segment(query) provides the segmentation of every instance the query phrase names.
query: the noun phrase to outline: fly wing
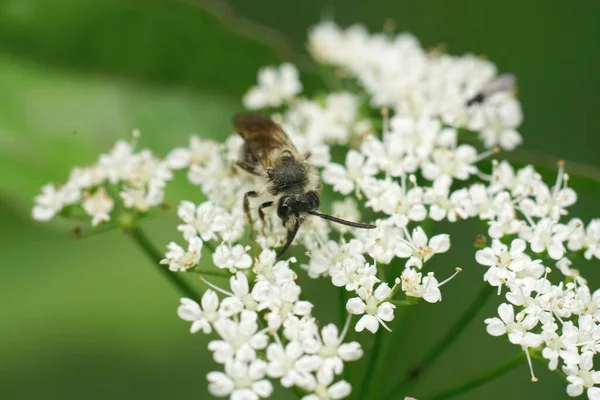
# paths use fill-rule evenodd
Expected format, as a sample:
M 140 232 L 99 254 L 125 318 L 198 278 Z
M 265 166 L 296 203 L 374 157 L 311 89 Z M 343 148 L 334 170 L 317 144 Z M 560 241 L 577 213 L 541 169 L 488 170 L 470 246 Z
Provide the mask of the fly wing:
M 236 131 L 245 141 L 247 149 L 262 166 L 265 169 L 270 168 L 276 160 L 276 156 L 287 149 L 294 157 L 299 157 L 299 154 L 287 135 L 280 126 L 267 116 L 259 114 L 236 114 L 233 119 L 234 127 Z

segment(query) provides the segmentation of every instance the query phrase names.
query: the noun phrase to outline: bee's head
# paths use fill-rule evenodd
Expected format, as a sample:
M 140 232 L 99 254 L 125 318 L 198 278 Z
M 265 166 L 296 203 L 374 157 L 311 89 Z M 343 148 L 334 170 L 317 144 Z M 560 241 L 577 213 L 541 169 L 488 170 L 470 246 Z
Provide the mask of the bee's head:
M 300 213 L 300 209 L 301 203 L 293 196 L 283 196 L 279 201 L 277 209 L 277 214 L 280 219 L 284 220 L 288 219 L 291 215 Z
M 310 191 L 304 194 L 297 195 L 282 196 L 279 201 L 277 209 L 277 214 L 279 218 L 285 221 L 293 215 L 298 216 L 302 213 L 318 209 L 319 205 L 319 197 L 314 191 Z

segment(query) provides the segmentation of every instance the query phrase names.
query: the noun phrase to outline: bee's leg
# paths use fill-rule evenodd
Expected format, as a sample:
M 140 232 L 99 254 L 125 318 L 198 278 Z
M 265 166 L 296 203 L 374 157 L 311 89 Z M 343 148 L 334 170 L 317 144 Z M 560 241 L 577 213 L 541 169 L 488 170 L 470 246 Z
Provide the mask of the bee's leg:
M 262 235 L 265 236 L 265 223 L 266 225 L 265 216 L 263 209 L 266 208 L 271 207 L 274 203 L 273 201 L 269 201 L 264 203 L 259 206 L 258 211 L 259 216 L 262 223 Z
M 254 231 L 252 217 L 250 212 L 250 208 L 249 199 L 250 198 L 258 197 L 258 192 L 254 191 L 250 191 L 246 193 L 245 193 L 243 201 L 243 207 L 250 227 L 251 237 L 254 237 Z
M 242 161 L 238 161 L 237 160 L 236 165 L 245 171 L 253 175 L 257 176 L 260 175 L 256 172 L 255 167 L 250 164 L 247 163 Z
M 312 153 L 310 152 L 308 152 L 304 154 L 304 159 L 307 160 L 311 157 Z

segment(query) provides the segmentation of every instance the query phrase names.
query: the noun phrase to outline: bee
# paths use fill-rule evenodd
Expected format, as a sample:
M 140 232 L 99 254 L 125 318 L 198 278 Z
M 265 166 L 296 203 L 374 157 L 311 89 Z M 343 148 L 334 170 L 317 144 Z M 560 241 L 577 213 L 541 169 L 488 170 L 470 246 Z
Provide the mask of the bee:
M 244 210 L 251 228 L 253 227 L 250 211 L 250 199 L 260 197 L 265 200 L 258 206 L 258 215 L 264 226 L 265 222 L 264 209 L 275 206 L 277 214 L 287 231 L 287 240 L 276 256 L 280 259 L 292 243 L 302 223 L 311 215 L 351 227 L 365 229 L 375 229 L 375 225 L 358 223 L 345 220 L 319 212 L 321 183 L 317 169 L 307 161 L 310 155 L 302 156 L 280 126 L 267 116 L 259 114 L 236 114 L 233 119 L 234 129 L 244 140 L 240 159 L 235 164 L 245 171 L 259 178 L 261 187 L 245 193 L 243 201 Z

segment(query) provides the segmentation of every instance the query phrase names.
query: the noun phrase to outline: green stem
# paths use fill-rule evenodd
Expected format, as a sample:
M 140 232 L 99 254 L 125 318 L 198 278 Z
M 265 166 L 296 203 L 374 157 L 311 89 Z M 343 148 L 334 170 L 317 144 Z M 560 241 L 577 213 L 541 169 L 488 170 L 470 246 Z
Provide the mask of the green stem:
M 339 288 L 338 287 L 339 293 L 339 299 L 340 305 L 339 303 L 340 313 L 340 326 L 344 326 L 343 325 L 346 319 L 348 313 L 346 309 L 346 290 L 344 286 L 343 286 Z
M 379 359 L 379 354 L 381 347 L 383 333 L 384 329 L 383 327 L 379 327 L 374 339 L 374 342 L 369 361 L 362 383 L 360 393 L 359 399 L 366 399 L 372 397 L 367 397 L 373 378 L 377 366 L 377 362 Z
M 443 337 L 436 344 L 423 359 L 421 363 L 412 368 L 404 379 L 399 382 L 391 391 L 386 398 L 389 399 L 396 395 L 408 392 L 417 382 L 420 377 L 424 375 L 435 362 L 454 342 L 473 319 L 484 305 L 489 296 L 493 293 L 494 289 L 486 283 L 472 303 L 454 323 Z
M 463 383 L 449 389 L 439 392 L 435 394 L 423 397 L 430 400 L 445 400 L 467 392 L 495 379 L 523 364 L 524 358 L 524 353 L 520 352 L 519 354 L 511 358 L 501 365 L 470 379 Z
M 199 297 L 197 293 L 181 278 L 179 274 L 170 271 L 159 263 L 163 258 L 163 254 L 159 251 L 139 227 L 134 227 L 129 231 L 131 237 L 134 241 L 152 262 L 159 271 L 184 295 L 192 299 L 198 299 Z

